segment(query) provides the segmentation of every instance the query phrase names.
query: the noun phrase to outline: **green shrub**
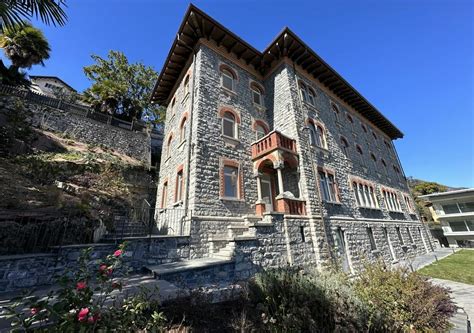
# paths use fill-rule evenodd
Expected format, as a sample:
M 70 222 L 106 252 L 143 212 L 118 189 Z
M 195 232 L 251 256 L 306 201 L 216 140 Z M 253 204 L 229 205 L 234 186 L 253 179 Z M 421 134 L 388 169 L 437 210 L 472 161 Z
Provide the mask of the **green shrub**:
M 320 273 L 314 271 L 306 274 L 290 269 L 270 271 L 260 273 L 249 283 L 250 299 L 259 313 L 261 319 L 262 329 L 270 331 L 308 332 L 333 331 L 361 331 L 366 330 L 368 321 L 366 307 L 355 295 L 347 279 L 343 274 L 334 272 Z
M 449 318 L 456 312 L 456 307 L 449 295 L 448 290 L 442 287 L 434 285 L 425 278 L 415 273 L 408 272 L 402 269 L 388 269 L 381 263 L 365 265 L 365 269 L 354 283 L 356 294 L 368 305 L 371 324 L 387 331 L 432 331 L 441 332 L 450 329 Z

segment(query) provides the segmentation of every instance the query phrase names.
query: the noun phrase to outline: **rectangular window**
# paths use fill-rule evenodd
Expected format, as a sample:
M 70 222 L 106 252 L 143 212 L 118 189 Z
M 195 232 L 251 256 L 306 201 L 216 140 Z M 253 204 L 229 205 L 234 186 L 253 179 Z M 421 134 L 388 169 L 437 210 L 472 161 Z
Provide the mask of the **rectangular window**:
M 239 172 L 237 167 L 231 166 L 224 166 L 224 196 L 230 198 L 238 198 L 238 179 L 239 177 L 238 172 Z
M 414 241 L 410 230 L 407 226 L 406 229 L 410 243 L 413 244 L 414 242 Z
M 474 212 L 474 202 L 469 202 L 465 203 L 459 203 L 459 207 L 461 212 L 464 213 L 470 212 Z
M 235 135 L 235 122 L 230 119 L 224 118 L 222 119 L 223 123 L 223 133 L 225 136 L 232 137 L 232 139 Z
M 371 249 L 372 251 L 377 249 L 377 248 L 375 240 L 373 233 L 373 231 L 371 227 L 367 227 L 367 234 L 368 234 L 371 247 Z
M 467 220 L 465 221 L 468 227 L 469 231 L 470 231 L 474 232 L 474 220 Z
M 229 90 L 233 91 L 233 77 L 226 73 L 222 73 L 222 83 L 223 87 Z
M 456 214 L 460 213 L 460 212 L 459 208 L 457 204 L 450 204 L 448 205 L 442 205 L 444 213 L 447 214 Z
M 183 172 L 182 170 L 177 173 L 176 184 L 176 193 L 175 202 L 183 201 L 182 200 L 183 194 L 184 180 L 183 176 Z
M 464 232 L 468 231 L 468 229 L 464 221 L 458 221 L 454 222 L 449 222 L 450 227 L 453 232 Z
M 401 245 L 404 245 L 404 241 L 399 227 L 396 227 L 396 230 L 399 241 Z
M 262 105 L 261 96 L 261 94 L 257 91 L 254 89 L 252 90 L 253 98 L 253 102 L 258 105 Z
M 336 202 L 338 201 L 336 193 L 336 185 L 334 175 L 326 172 L 324 171 L 319 171 L 320 181 L 321 193 L 323 201 L 332 202 Z

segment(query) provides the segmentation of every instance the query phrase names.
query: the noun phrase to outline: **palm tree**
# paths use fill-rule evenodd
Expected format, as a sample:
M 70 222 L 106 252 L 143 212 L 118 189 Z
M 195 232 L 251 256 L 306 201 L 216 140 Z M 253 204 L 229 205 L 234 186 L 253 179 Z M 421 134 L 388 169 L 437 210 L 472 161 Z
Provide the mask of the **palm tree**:
M 60 25 L 61 26 L 65 24 L 67 19 L 67 16 L 63 8 L 65 5 L 65 0 L 0 0 L 0 31 L 7 29 L 11 29 L 17 25 L 22 25 L 25 19 L 30 19 L 34 17 L 38 18 L 46 24 Z
M 26 68 L 31 68 L 32 65 L 39 64 L 44 65 L 44 60 L 49 58 L 51 49 L 47 40 L 41 31 L 27 23 L 23 23 L 21 26 L 17 25 L 9 29 L 5 29 L 1 35 L 0 33 L 0 48 L 3 48 L 6 56 L 10 59 L 13 69 Z

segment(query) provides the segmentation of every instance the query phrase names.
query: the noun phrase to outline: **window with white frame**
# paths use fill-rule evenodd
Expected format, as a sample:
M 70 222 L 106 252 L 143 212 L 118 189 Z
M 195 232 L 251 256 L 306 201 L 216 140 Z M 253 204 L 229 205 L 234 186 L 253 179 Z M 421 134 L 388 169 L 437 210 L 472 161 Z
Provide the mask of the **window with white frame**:
M 179 202 L 182 201 L 183 197 L 184 179 L 183 175 L 183 171 L 182 169 L 177 172 L 176 182 L 175 197 L 175 202 Z
M 411 200 L 409 196 L 405 194 L 404 197 L 405 203 L 410 214 L 411 212 L 411 214 L 415 213 L 415 209 L 414 208 Z
M 230 112 L 226 111 L 223 116 L 222 119 L 222 134 L 225 136 L 233 138 L 237 138 L 237 133 L 236 126 L 237 128 L 236 122 L 235 115 Z
M 311 104 L 309 105 L 315 106 L 316 96 L 315 92 L 312 88 L 307 86 L 307 85 L 302 82 L 299 82 L 299 88 L 302 100 L 305 102 Z
M 167 204 L 168 188 L 168 183 L 166 180 L 163 184 L 162 191 L 162 197 L 161 204 L 161 208 L 166 208 Z
M 238 198 L 238 194 L 239 192 L 238 188 L 239 178 L 239 171 L 238 167 L 229 165 L 224 165 L 223 172 L 224 184 L 224 197 L 229 198 Z
M 444 214 L 456 214 L 463 213 L 474 212 L 474 202 L 465 202 L 461 203 L 457 203 L 449 204 L 442 205 L 443 210 Z
M 373 251 L 377 250 L 377 248 L 375 240 L 373 233 L 373 231 L 371 227 L 367 227 L 367 232 L 369 239 L 372 252 Z
M 326 170 L 319 170 L 320 186 L 321 190 L 322 200 L 328 202 L 339 202 L 337 186 L 335 179 L 334 174 Z
M 352 189 L 358 206 L 364 208 L 371 208 L 378 209 L 379 207 L 378 201 L 377 199 L 374 185 L 365 181 L 353 180 L 352 183 Z
M 229 90 L 234 91 L 235 84 L 234 82 L 236 78 L 234 73 L 230 70 L 226 68 L 222 68 L 221 71 L 221 85 L 225 88 Z
M 263 93 L 261 89 L 256 84 L 252 84 L 251 86 L 252 96 L 253 103 L 254 103 L 261 106 L 263 105 Z
M 400 203 L 398 197 L 397 193 L 394 191 L 386 189 L 382 189 L 382 193 L 385 203 L 386 208 L 390 211 L 396 212 L 400 212 L 402 211 Z
M 345 156 L 348 157 L 349 151 L 349 145 L 347 139 L 346 139 L 343 137 L 339 138 L 341 139 L 341 148 Z
M 255 127 L 256 136 L 256 140 L 258 140 L 264 137 L 268 132 L 266 128 L 262 125 L 257 124 Z
M 310 143 L 311 145 L 326 149 L 327 147 L 326 139 L 325 130 L 320 124 L 316 124 L 312 122 L 310 122 L 308 126 L 309 127 L 310 135 Z

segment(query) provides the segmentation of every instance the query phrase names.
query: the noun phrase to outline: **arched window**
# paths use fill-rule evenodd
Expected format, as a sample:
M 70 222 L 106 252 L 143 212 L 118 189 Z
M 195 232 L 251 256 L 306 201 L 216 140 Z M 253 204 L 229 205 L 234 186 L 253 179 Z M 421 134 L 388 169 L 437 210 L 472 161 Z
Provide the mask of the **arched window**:
M 302 82 L 298 82 L 302 100 L 307 103 L 313 106 L 315 106 L 316 96 L 315 92 L 312 88 L 307 86 L 307 85 Z
M 161 204 L 161 208 L 166 208 L 167 204 L 168 188 L 168 181 L 166 181 L 163 183 L 162 192 L 162 197 Z
M 261 125 L 256 125 L 255 132 L 256 130 L 256 140 L 258 140 L 265 136 L 267 133 L 267 131 L 265 127 Z
M 384 139 L 384 143 L 388 150 L 391 150 L 391 145 L 385 140 Z
M 170 134 L 168 140 L 167 139 L 166 152 L 166 157 L 170 157 L 171 155 L 171 150 L 172 138 L 172 134 Z
M 385 160 L 383 159 L 381 159 L 381 162 L 384 169 L 386 175 L 388 175 L 387 165 Z
M 230 69 L 226 68 L 221 68 L 221 85 L 225 88 L 229 90 L 234 91 L 235 86 L 235 82 L 236 76 Z
M 317 140 L 317 144 L 319 147 L 326 148 L 326 141 L 324 128 L 320 125 L 317 125 L 316 128 Z
M 304 102 L 307 102 L 308 100 L 308 96 L 307 89 L 305 84 L 301 82 L 299 82 L 299 87 L 301 95 L 302 98 Z
M 308 87 L 308 101 L 311 105 L 315 106 L 316 95 L 313 89 Z
M 346 116 L 348 120 L 352 125 L 354 121 L 353 120 L 352 116 L 348 113 L 347 112 Z
M 236 138 L 236 120 L 234 115 L 230 112 L 226 111 L 223 116 L 222 119 L 222 134 L 229 137 Z
M 171 115 L 174 115 L 176 112 L 176 98 L 173 98 L 172 102 L 171 103 Z
M 357 151 L 359 155 L 358 158 L 359 156 L 359 161 L 361 165 L 365 167 L 366 165 L 365 166 L 365 161 L 362 148 L 361 146 L 357 144 L 356 147 L 356 151 Z
M 362 157 L 363 153 L 361 146 L 357 145 L 356 144 L 356 149 L 358 153 L 359 153 Z
M 371 155 L 371 159 L 373 163 L 375 171 L 376 169 L 377 171 L 377 159 L 376 157 L 373 153 L 369 154 Z
M 337 106 L 333 103 L 331 104 L 332 108 L 335 118 L 336 121 L 338 121 L 339 117 L 339 110 Z
M 258 85 L 254 83 L 252 84 L 251 85 L 252 95 L 252 99 L 253 103 L 254 103 L 261 106 L 262 104 L 263 106 L 263 92 L 261 88 L 257 86 Z
M 186 96 L 189 92 L 189 75 L 187 75 L 184 82 L 184 95 L 186 98 Z
M 317 144 L 317 135 L 316 130 L 313 123 L 310 123 L 308 127 L 309 128 L 310 142 L 311 145 L 316 146 Z
M 377 136 L 373 130 L 372 133 L 372 134 L 375 140 L 377 140 Z
M 348 151 L 349 145 L 347 141 L 344 137 L 341 137 L 341 148 L 345 156 L 348 157 Z
M 367 127 L 362 123 L 361 122 L 361 126 L 364 132 L 367 133 Z
M 181 122 L 180 129 L 180 142 L 181 142 L 185 141 L 186 137 L 187 123 L 187 117 L 184 117 Z

